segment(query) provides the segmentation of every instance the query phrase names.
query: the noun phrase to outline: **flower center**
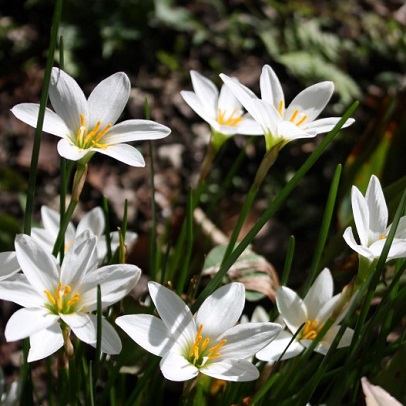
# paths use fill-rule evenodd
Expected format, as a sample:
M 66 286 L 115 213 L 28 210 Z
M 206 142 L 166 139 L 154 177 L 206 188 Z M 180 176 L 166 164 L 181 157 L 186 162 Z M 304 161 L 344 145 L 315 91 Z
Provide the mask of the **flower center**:
M 228 340 L 222 340 L 215 345 L 210 347 L 210 337 L 203 338 L 202 333 L 203 328 L 203 324 L 201 324 L 197 332 L 195 340 L 189 351 L 188 356 L 189 361 L 198 368 L 203 366 L 208 362 L 206 361 L 212 360 L 220 356 L 221 354 L 219 351 L 224 345 Z
M 305 122 L 307 118 L 307 115 L 302 113 L 301 114 L 297 108 L 292 114 L 291 118 L 288 120 L 297 126 L 299 126 Z
M 55 291 L 51 292 L 45 289 L 44 292 L 47 297 L 48 301 L 45 305 L 52 313 L 57 315 L 62 314 L 71 314 L 76 310 L 77 304 L 80 298 L 79 293 L 72 294 L 71 287 L 68 285 L 63 286 L 62 282 L 59 282 L 57 287 Z
M 382 235 L 379 236 L 379 240 L 383 240 L 387 238 L 387 235 L 380 234 Z
M 237 112 L 235 108 L 229 116 L 226 116 L 226 110 L 224 110 L 218 109 L 217 120 L 220 125 L 232 126 L 233 127 L 238 125 L 243 119 Z
M 93 129 L 88 129 L 86 125 L 85 119 L 83 114 L 80 114 L 80 126 L 78 131 L 77 131 L 75 143 L 79 148 L 84 149 L 92 148 L 93 147 L 104 149 L 108 147 L 100 140 L 112 126 L 111 124 L 106 125 L 102 130 L 101 127 L 101 123 L 99 120 L 96 124 Z
M 313 321 L 309 320 L 305 321 L 305 325 L 302 330 L 300 334 L 300 340 L 311 340 L 315 339 L 320 332 L 323 326 L 323 324 L 319 325 L 319 321 L 317 319 Z

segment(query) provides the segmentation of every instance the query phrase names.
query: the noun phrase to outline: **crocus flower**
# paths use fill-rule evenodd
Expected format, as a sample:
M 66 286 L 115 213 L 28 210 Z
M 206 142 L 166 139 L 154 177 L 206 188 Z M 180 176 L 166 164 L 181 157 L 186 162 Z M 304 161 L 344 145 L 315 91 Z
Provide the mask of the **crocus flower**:
M 160 367 L 163 374 L 167 379 L 175 381 L 183 381 L 191 379 L 197 376 L 199 372 L 218 379 L 233 381 L 248 381 L 257 379 L 259 375 L 257 368 L 247 359 L 266 345 L 274 338 L 281 328 L 277 323 L 250 323 L 235 325 L 240 317 L 244 306 L 244 286 L 240 283 L 231 283 L 218 289 L 204 301 L 197 313 L 193 316 L 189 308 L 174 292 L 155 282 L 149 282 L 148 286 L 151 297 L 161 318 L 150 315 L 127 315 L 116 318 L 116 323 L 137 343 L 148 351 L 163 358 L 160 363 Z
M 303 300 L 291 289 L 283 286 L 278 289 L 276 296 L 276 302 L 279 313 L 287 327 L 290 331 L 282 330 L 272 343 L 256 354 L 258 359 L 270 362 L 274 362 L 279 359 L 284 350 L 287 349 L 282 359 L 288 359 L 297 355 L 310 345 L 320 332 L 324 324 L 331 315 L 340 296 L 340 295 L 333 296 L 333 279 L 329 269 L 325 268 L 318 276 L 312 286 Z M 344 311 L 317 345 L 315 351 L 324 355 L 326 354 L 340 327 L 336 324 L 344 317 L 345 313 Z M 352 329 L 347 328 L 338 345 L 338 349 L 349 345 L 351 341 L 353 333 Z M 304 323 L 304 326 L 290 346 L 288 345 L 294 335 Z
M 70 160 L 87 163 L 93 154 L 97 152 L 107 155 L 129 165 L 138 167 L 146 165 L 140 151 L 125 143 L 132 141 L 159 139 L 169 135 L 170 129 L 158 123 L 148 120 L 129 120 L 115 124 L 124 109 L 129 97 L 131 86 L 129 79 L 125 73 L 121 72 L 112 75 L 98 84 L 87 100 L 83 92 L 75 80 L 63 71 L 53 67 L 49 91 L 49 97 L 55 112 L 47 108 L 44 119 L 43 130 L 61 138 L 58 144 L 58 151 L 61 156 Z M 39 110 L 39 104 L 23 103 L 13 107 L 11 111 L 19 119 L 31 126 L 36 128 Z
M 76 229 L 72 222 L 69 223 L 65 234 L 65 253 L 72 247 L 74 240 L 80 236 L 87 230 L 97 237 L 97 249 L 98 263 L 101 264 L 107 253 L 106 239 L 104 234 L 105 226 L 105 219 L 101 207 L 95 207 L 82 217 Z M 33 238 L 49 252 L 52 252 L 56 240 L 58 235 L 60 223 L 60 213 L 45 206 L 41 206 L 41 217 L 44 228 L 33 227 L 31 233 Z M 112 232 L 110 235 L 112 253 L 119 247 L 119 232 Z M 125 238 L 125 245 L 131 245 L 137 238 L 137 234 L 127 230 Z
M 276 146 L 280 149 L 290 141 L 303 138 L 312 138 L 318 134 L 330 131 L 338 122 L 341 118 L 335 117 L 316 119 L 325 107 L 334 92 L 334 84 L 329 81 L 320 82 L 307 88 L 298 94 L 286 108 L 283 90 L 278 78 L 270 66 L 265 65 L 262 70 L 260 80 L 261 100 L 249 89 L 234 79 L 222 74 L 220 76 L 241 103 L 262 128 L 265 136 L 267 151 Z M 346 127 L 353 123 L 354 119 L 348 119 L 342 127 Z
M 97 316 L 91 313 L 97 309 L 97 285 L 101 290 L 101 307 L 108 306 L 120 300 L 134 287 L 140 276 L 141 271 L 134 265 L 121 264 L 108 266 L 97 269 L 96 237 L 89 237 L 74 245 L 65 256 L 61 268 L 54 257 L 40 246 L 33 238 L 26 235 L 17 235 L 15 242 L 16 255 L 23 273 L 14 275 L 11 279 L 0 282 L 0 299 L 12 301 L 23 307 L 12 315 L 5 328 L 6 341 L 14 341 L 28 337 L 30 338 L 29 362 L 45 358 L 62 347 L 71 330 L 79 339 L 95 347 L 97 332 Z M 113 327 L 103 317 L 101 348 L 106 354 L 118 354 L 121 350 L 121 341 Z
M 13 251 L 7 251 L 9 252 L 4 252 L 0 253 L 0 281 L 4 280 L 10 277 L 18 272 L 20 268 L 19 264 L 17 260 L 16 253 Z
M 354 221 L 360 241 L 360 245 L 356 242 L 352 228 L 348 227 L 345 231 L 343 236 L 348 245 L 360 255 L 365 258 L 371 263 L 380 256 L 391 227 L 391 225 L 387 226 L 388 222 L 388 210 L 383 192 L 379 180 L 376 176 L 372 175 L 369 182 L 365 196 L 364 197 L 357 187 L 353 186 L 351 197 Z M 387 258 L 388 261 L 395 258 L 401 258 L 406 257 L 406 216 L 403 216 L 400 220 L 391 246 Z
M 243 113 L 241 104 L 226 85 L 221 86 L 220 94 L 214 83 L 199 73 L 192 70 L 190 73 L 194 91 L 181 91 L 181 95 L 189 106 L 204 120 L 211 126 L 214 131 L 227 136 L 231 136 L 236 134 L 253 135 L 262 135 L 261 127 L 248 115 Z

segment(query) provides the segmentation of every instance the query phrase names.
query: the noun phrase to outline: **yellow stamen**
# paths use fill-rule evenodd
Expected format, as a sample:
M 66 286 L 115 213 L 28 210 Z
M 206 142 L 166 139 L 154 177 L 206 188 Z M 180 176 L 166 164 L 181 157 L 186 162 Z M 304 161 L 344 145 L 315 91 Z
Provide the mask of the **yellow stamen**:
M 47 290 L 44 290 L 44 292 L 46 295 L 49 301 L 49 303 L 50 301 L 53 306 L 54 304 L 55 306 L 56 302 L 54 298 L 51 293 Z
M 284 101 L 285 100 L 281 100 L 279 103 L 278 107 L 278 111 L 281 116 L 283 115 Z
M 80 295 L 77 293 L 73 296 L 74 297 L 67 302 L 67 306 L 68 308 L 70 307 L 79 300 Z
M 210 353 L 220 350 L 224 345 L 227 341 L 227 340 L 223 339 L 225 340 L 222 340 L 215 346 L 210 349 L 209 348 L 209 353 Z
M 95 137 L 97 141 L 101 139 L 105 134 L 112 126 L 113 125 L 109 124 Z
M 43 290 L 47 298 L 49 303 L 45 305 L 50 309 L 52 313 L 57 314 L 68 314 L 73 312 L 74 308 L 71 307 L 80 300 L 80 295 L 81 294 L 77 293 L 71 296 L 72 289 L 70 285 L 63 286 L 63 282 L 59 282 L 53 294 L 47 290 Z
M 297 108 L 293 113 L 290 119 L 291 123 L 292 121 L 293 123 L 296 118 L 299 112 L 299 111 Z
M 319 327 L 318 325 L 319 321 L 317 319 L 313 321 L 307 320 L 304 327 L 302 331 L 301 338 L 303 340 L 311 340 L 315 339 L 321 330 L 323 326 L 323 324 L 322 323 Z
M 379 240 L 382 240 L 387 238 L 387 236 L 382 234 L 379 236 Z
M 83 114 L 80 114 L 80 122 L 81 126 L 85 127 L 85 119 Z
M 217 120 L 220 125 L 235 126 L 239 124 L 243 119 L 243 117 L 239 116 L 236 109 L 234 109 L 227 119 L 226 116 L 226 111 L 224 110 L 218 109 L 218 111 Z
M 98 130 L 100 129 L 101 123 L 102 122 L 98 121 L 92 131 L 89 132 L 84 140 L 85 145 L 95 134 L 97 134 Z
M 209 338 L 205 338 L 205 339 L 202 345 L 201 346 L 201 351 L 203 352 L 207 347 L 210 342 L 210 339 Z
M 296 126 L 300 126 L 307 118 L 307 115 L 304 114 L 302 118 L 296 123 Z
M 76 140 L 76 145 L 81 148 L 85 149 L 89 148 L 93 146 L 100 148 L 107 148 L 107 146 L 99 142 L 112 126 L 112 124 L 107 124 L 101 131 L 101 121 L 98 121 L 94 127 L 94 128 L 89 131 L 86 125 L 84 114 L 80 114 L 80 126 L 77 133 Z

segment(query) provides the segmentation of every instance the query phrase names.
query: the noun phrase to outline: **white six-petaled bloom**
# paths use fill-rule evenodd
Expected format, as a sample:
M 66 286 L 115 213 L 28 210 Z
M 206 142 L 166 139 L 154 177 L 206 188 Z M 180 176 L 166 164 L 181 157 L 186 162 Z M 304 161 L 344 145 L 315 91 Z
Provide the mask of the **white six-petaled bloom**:
M 295 97 L 287 108 L 286 105 L 283 90 L 277 75 L 269 65 L 264 65 L 260 78 L 261 100 L 251 90 L 234 79 L 222 74 L 220 76 L 245 108 L 260 125 L 265 136 L 267 151 L 276 146 L 280 149 L 290 141 L 303 138 L 312 138 L 318 134 L 330 131 L 338 122 L 342 118 L 334 117 L 316 119 L 328 103 L 334 91 L 334 84 L 329 81 L 320 82 L 305 89 Z M 342 127 L 347 127 L 353 123 L 354 119 L 348 119 Z
M 312 286 L 303 300 L 291 289 L 283 286 L 278 289 L 276 296 L 276 302 L 279 313 L 287 327 L 290 331 L 282 330 L 278 335 L 273 342 L 256 354 L 257 358 L 264 361 L 273 362 L 277 361 L 285 349 L 287 349 L 282 359 L 288 359 L 297 355 L 310 345 L 322 329 L 324 324 L 331 315 L 340 296 L 340 294 L 333 296 L 333 279 L 329 269 L 325 268 L 318 276 Z M 346 312 L 343 312 L 317 345 L 315 351 L 325 355 L 330 347 L 332 342 L 337 334 L 340 327 L 337 325 L 344 316 Z M 338 349 L 349 345 L 351 341 L 353 333 L 352 329 L 347 328 L 338 345 Z M 304 323 L 304 326 L 290 346 L 288 345 L 294 335 Z
M 47 108 L 44 116 L 43 130 L 61 138 L 58 144 L 58 151 L 61 156 L 70 160 L 86 163 L 94 153 L 98 152 L 116 159 L 131 166 L 144 166 L 145 162 L 141 153 L 126 142 L 165 138 L 170 132 L 169 128 L 150 120 L 129 120 L 115 124 L 124 109 L 129 97 L 131 86 L 129 79 L 125 73 L 121 72 L 112 75 L 98 84 L 87 99 L 75 80 L 63 71 L 53 67 L 49 91 L 49 97 L 55 112 Z M 36 127 L 40 105 L 31 103 L 23 103 L 15 106 L 10 110 L 16 117 L 31 126 Z
M 181 95 L 188 105 L 217 132 L 224 135 L 229 136 L 237 134 L 252 135 L 262 135 L 261 127 L 248 114 L 244 114 L 241 104 L 226 85 L 221 86 L 220 94 L 214 83 L 199 73 L 192 70 L 190 73 L 194 91 L 181 91 Z
M 148 286 L 151 297 L 161 318 L 150 315 L 127 315 L 116 318 L 116 323 L 137 343 L 148 351 L 163 358 L 160 363 L 160 367 L 163 374 L 167 379 L 175 381 L 183 381 L 191 379 L 197 376 L 199 372 L 218 379 L 233 381 L 248 381 L 257 379 L 259 375 L 257 368 L 247 359 L 266 345 L 274 338 L 281 329 L 280 325 L 273 323 L 250 323 L 235 325 L 241 315 L 245 301 L 245 292 L 244 285 L 240 283 L 232 283 L 219 288 L 204 301 L 197 313 L 193 316 L 189 308 L 174 292 L 155 282 L 149 282 Z
M 7 280 L 0 282 L 0 299 L 12 301 L 24 307 L 12 315 L 5 328 L 6 341 L 14 341 L 28 337 L 30 338 L 29 362 L 45 358 L 64 346 L 63 330 L 70 329 L 80 340 L 96 347 L 97 327 L 97 316 L 91 313 L 97 309 L 97 286 L 100 286 L 102 307 L 108 306 L 120 300 L 134 287 L 140 276 L 141 270 L 134 265 L 121 264 L 108 266 L 97 269 L 96 237 L 89 236 L 79 243 L 75 243 L 65 256 L 61 268 L 53 256 L 42 248 L 33 238 L 25 235 L 17 235 L 15 242 L 16 254 L 23 273 L 15 275 Z M 102 318 L 102 331 L 101 350 L 108 354 L 118 354 L 121 350 L 121 342 L 117 333 L 108 321 Z
M 65 253 L 71 248 L 75 239 L 83 237 L 84 231 L 88 231 L 97 237 L 97 249 L 98 263 L 101 264 L 107 253 L 106 239 L 104 234 L 105 226 L 105 220 L 103 210 L 99 207 L 95 207 L 83 216 L 79 222 L 76 229 L 72 222 L 69 223 L 65 234 Z M 45 206 L 41 206 L 41 219 L 44 228 L 33 227 L 31 233 L 32 237 L 45 248 L 48 252 L 52 252 L 57 238 L 60 226 L 60 214 L 56 211 Z M 119 232 L 110 232 L 110 242 L 112 253 L 119 247 Z M 131 245 L 137 238 L 137 234 L 128 230 L 125 237 L 125 242 L 126 246 Z
M 16 253 L 13 251 L 7 251 L 9 252 L 4 252 L 0 253 L 0 281 L 7 279 L 18 272 L 21 269 L 17 260 Z
M 372 174 L 364 197 L 356 186 L 352 186 L 351 200 L 355 224 L 360 241 L 360 245 L 356 242 L 351 226 L 346 229 L 343 236 L 348 245 L 360 255 L 366 258 L 371 263 L 380 256 L 391 227 L 388 223 L 388 210 L 383 192 L 378 178 Z M 402 216 L 400 220 L 392 243 L 387 258 L 388 261 L 392 259 L 406 257 L 406 216 Z

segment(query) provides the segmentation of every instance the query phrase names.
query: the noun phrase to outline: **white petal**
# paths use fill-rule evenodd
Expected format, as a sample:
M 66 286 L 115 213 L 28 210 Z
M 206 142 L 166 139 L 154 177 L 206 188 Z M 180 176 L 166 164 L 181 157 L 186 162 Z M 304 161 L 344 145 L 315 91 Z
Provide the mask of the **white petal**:
M 268 345 L 256 354 L 256 356 L 258 359 L 272 363 L 277 361 L 285 350 L 287 347 L 287 349 L 281 360 L 284 360 L 292 358 L 301 353 L 305 349 L 299 342 L 295 340 L 289 345 L 289 344 L 292 339 L 293 335 L 285 330 L 281 330 L 275 339 Z
M 228 381 L 241 382 L 245 382 L 255 380 L 259 378 L 259 372 L 257 368 L 250 362 L 246 360 L 236 359 L 226 359 L 221 361 L 212 363 L 207 365 L 200 369 L 200 372 L 214 378 Z
M 77 227 L 76 234 L 79 235 L 86 230 L 88 230 L 97 237 L 99 237 L 103 234 L 105 227 L 105 220 L 104 216 L 103 211 L 100 207 L 96 207 L 91 210 L 82 218 Z
M 43 125 L 43 131 L 63 138 L 67 137 L 71 132 L 61 117 L 48 108 L 46 108 Z M 38 119 L 39 111 L 39 104 L 27 103 L 23 103 L 15 106 L 10 111 L 20 120 L 32 127 L 36 128 Z
M 294 291 L 289 288 L 282 286 L 277 290 L 276 301 L 279 312 L 283 318 L 287 326 L 291 331 L 294 334 L 304 322 L 308 319 L 306 306 L 304 304 L 302 300 Z
M 160 368 L 162 373 L 166 379 L 173 381 L 184 381 L 189 380 L 197 376 L 199 371 L 195 366 L 191 364 L 181 355 L 177 353 L 173 352 L 168 352 L 162 359 L 160 363 Z
M 372 175 L 370 180 L 368 186 L 365 197 L 366 202 L 368 206 L 369 212 L 369 242 L 373 241 L 380 237 L 384 233 L 388 223 L 388 210 L 382 188 L 378 179 L 376 176 Z
M 149 282 L 148 286 L 151 297 L 162 320 L 168 330 L 169 335 L 171 335 L 179 342 L 181 346 L 186 348 L 189 344 L 194 342 L 197 330 L 196 327 L 195 322 L 189 308 L 180 298 L 177 294 L 165 287 L 155 282 Z
M 218 103 L 217 109 L 222 111 L 223 113 L 226 112 L 225 117 L 229 116 L 233 114 L 242 114 L 242 105 L 239 101 L 234 95 L 230 89 L 225 83 L 221 88 Z
M 236 127 L 236 131 L 238 134 L 247 135 L 263 135 L 264 132 L 260 124 L 253 119 L 252 119 L 250 115 L 245 115 L 243 119 Z
M 352 188 L 351 197 L 353 215 L 359 237 L 361 243 L 364 247 L 368 247 L 369 243 L 369 238 L 370 221 L 371 217 L 368 205 L 366 200 L 357 187 L 353 186 Z
M 281 330 L 281 326 L 279 324 L 266 322 L 267 323 L 252 323 L 240 324 L 228 330 L 218 338 L 219 342 L 224 339 L 227 341 L 220 351 L 221 354 L 220 359 L 232 358 L 237 359 L 244 359 L 252 356 L 271 342 L 278 334 Z
M 24 274 L 17 274 L 10 277 L 6 280 L 0 281 L 0 299 L 5 300 L 11 301 L 21 306 L 26 307 L 41 307 L 46 299 L 44 292 L 38 292 L 29 282 Z
M 348 227 L 345 231 L 343 235 L 343 237 L 346 242 L 351 248 L 362 256 L 368 258 L 371 263 L 374 259 L 374 255 L 371 250 L 370 248 L 366 248 L 363 246 L 356 243 L 351 227 Z
M 80 304 L 88 310 L 86 311 L 94 311 L 97 307 L 97 285 L 100 285 L 102 304 L 104 307 L 115 303 L 128 294 L 138 281 L 142 271 L 134 265 L 128 264 L 118 264 L 103 267 L 86 275 L 83 279 L 80 288 Z
M 117 318 L 115 323 L 125 331 L 135 342 L 146 350 L 155 355 L 162 357 L 170 351 L 170 349 L 177 343 L 172 337 L 168 335 L 168 331 L 162 320 L 159 319 L 151 315 L 143 314 L 138 314 L 136 315 L 125 315 Z
M 57 115 L 61 117 L 71 131 L 75 133 L 80 126 L 80 114 L 83 114 L 86 120 L 88 117 L 88 110 L 86 98 L 76 81 L 65 72 L 57 68 L 53 68 L 52 71 L 49 92 L 49 96 L 53 107 Z
M 243 283 L 231 283 L 221 287 L 215 291 L 209 296 L 205 300 L 200 307 L 195 317 L 197 327 L 203 324 L 203 336 L 216 337 L 235 325 L 241 316 L 245 303 L 245 289 Z
M 307 122 L 313 121 L 321 112 L 325 107 L 330 99 L 334 91 L 334 83 L 327 81 L 318 83 L 307 88 L 297 95 L 290 104 L 285 113 L 285 119 L 289 120 L 292 115 L 296 110 L 307 115 Z
M 52 239 L 54 244 L 55 243 L 60 227 L 60 214 L 56 211 L 47 207 L 48 206 L 41 206 L 41 219 L 44 229 L 50 234 Z M 69 222 L 65 236 L 65 240 L 70 241 L 74 239 L 75 233 L 75 229 L 72 222 Z
M 96 237 L 88 235 L 89 237 L 83 241 L 75 240 L 73 245 L 65 255 L 61 268 L 60 281 L 64 283 L 64 285 L 70 285 L 73 291 L 76 291 L 81 284 L 82 279 L 86 277 L 87 272 L 95 269 L 97 264 Z
M 122 72 L 118 72 L 101 81 L 94 89 L 88 98 L 89 116 L 89 127 L 92 128 L 100 121 L 100 128 L 104 128 L 108 124 L 114 125 L 123 111 L 130 94 L 131 85 L 128 76 Z
M 76 313 L 77 314 L 64 315 L 60 315 L 64 322 L 68 324 L 74 333 L 80 340 L 89 344 L 95 347 L 97 339 L 97 316 L 92 314 Z M 112 326 L 102 317 L 102 331 L 101 350 L 107 354 L 118 354 L 121 350 L 121 341 L 118 335 Z
M 295 124 L 289 121 L 283 121 L 278 124 L 274 133 L 275 137 L 282 138 L 288 141 L 296 140 L 297 139 L 311 138 L 314 137 L 304 130 L 303 127 L 296 126 Z
M 212 111 L 216 115 L 217 109 L 218 97 L 219 93 L 217 88 L 214 83 L 199 73 L 192 70 L 190 73 L 194 91 L 200 100 L 203 105 L 207 106 L 205 110 L 209 112 Z
M 59 155 L 69 160 L 76 161 L 80 160 L 88 154 L 90 154 L 96 152 L 96 150 L 92 148 L 84 149 L 79 148 L 68 139 L 62 139 L 57 143 L 57 148 Z
M 181 95 L 185 101 L 203 120 L 207 122 L 210 120 L 217 120 L 217 109 L 214 110 L 209 107 L 212 107 L 208 105 L 204 105 L 195 93 L 190 91 L 180 91 Z
M 320 325 L 326 322 L 327 320 L 331 315 L 336 306 L 338 301 L 339 301 L 341 295 L 337 294 L 328 300 L 323 304 L 320 303 L 320 308 L 318 309 L 314 309 L 315 313 L 313 313 L 310 317 L 309 315 L 309 320 L 318 320 L 319 324 Z M 348 311 L 348 307 L 347 305 L 346 311 Z
M 46 251 L 51 253 L 53 249 L 55 241 L 56 241 L 56 236 L 51 235 L 46 229 L 42 228 L 33 227 L 31 231 L 31 237 L 41 245 Z
M 365 396 L 366 406 L 402 406 L 402 404 L 381 387 L 377 385 L 372 385 L 364 376 L 361 379 L 362 388 Z
M 50 314 L 48 310 L 43 308 L 22 308 L 15 312 L 10 318 L 5 329 L 5 336 L 7 341 L 14 341 L 25 338 L 41 330 L 49 327 L 54 324 L 59 320 L 59 316 Z
M 4 252 L 0 253 L 0 262 L 1 266 L 0 273 L 0 281 L 4 280 L 15 274 L 20 270 L 20 266 L 17 260 L 16 253 L 13 251 L 9 252 Z
M 126 144 L 117 144 L 113 145 L 106 146 L 108 147 L 104 149 L 98 148 L 94 148 L 93 150 L 113 158 L 128 165 L 136 167 L 144 167 L 145 163 L 144 159 L 141 153 L 137 149 L 130 145 Z
M 388 254 L 388 258 L 387 260 L 398 258 L 405 258 L 406 256 L 406 240 L 394 240 L 391 246 Z
M 36 361 L 45 358 L 59 350 L 64 344 L 62 332 L 60 327 L 58 323 L 55 323 L 47 328 L 36 333 L 30 336 L 30 348 L 27 360 L 30 362 Z
M 331 117 L 327 118 L 320 119 L 307 123 L 307 121 L 301 126 L 309 135 L 314 136 L 322 133 L 326 133 L 332 130 L 341 119 L 341 117 Z M 354 119 L 351 118 L 346 120 L 346 121 L 341 128 L 347 127 L 354 123 Z
M 262 127 L 265 133 L 269 133 L 276 137 L 276 130 L 280 123 L 282 122 L 279 114 L 276 110 L 273 105 L 261 100 L 252 100 L 251 102 L 254 113 L 251 110 L 250 113 L 254 118 Z
M 330 270 L 325 267 L 317 277 L 305 297 L 303 301 L 307 309 L 307 315 L 310 320 L 314 320 L 322 306 L 326 303 L 332 298 L 333 294 L 333 279 Z
M 278 111 L 280 102 L 282 102 L 282 118 L 285 108 L 285 102 L 283 90 L 279 80 L 277 76 L 273 70 L 269 65 L 265 65 L 262 70 L 260 78 L 261 98 L 263 100 L 274 106 Z
M 55 259 L 51 254 L 47 252 L 32 238 L 23 234 L 19 234 L 15 240 L 15 245 L 17 257 L 22 270 L 29 281 L 38 292 L 42 294 L 44 290 L 54 291 L 59 281 L 59 268 Z
M 171 131 L 168 127 L 150 120 L 132 119 L 134 120 L 127 120 L 112 127 L 100 141 L 109 145 L 129 142 L 133 141 L 154 140 L 164 138 L 169 135 Z
M 404 217 L 401 217 L 396 230 L 395 235 L 395 239 L 401 239 L 406 240 L 406 216 L 402 216 Z M 392 223 L 387 229 L 384 234 L 384 235 L 388 235 L 392 226 Z

